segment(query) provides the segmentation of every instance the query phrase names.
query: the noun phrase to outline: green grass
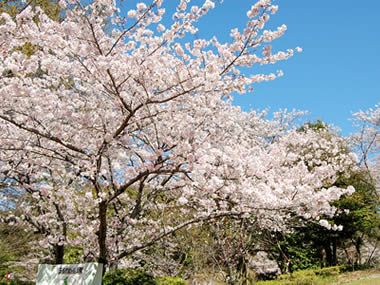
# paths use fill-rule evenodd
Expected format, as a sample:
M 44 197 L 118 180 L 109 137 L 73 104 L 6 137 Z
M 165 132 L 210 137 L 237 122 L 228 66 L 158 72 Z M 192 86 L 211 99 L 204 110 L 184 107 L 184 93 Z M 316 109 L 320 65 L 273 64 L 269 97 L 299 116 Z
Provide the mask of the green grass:
M 338 277 L 336 276 L 328 276 L 324 277 L 319 277 L 318 281 L 319 283 L 317 284 L 324 284 L 322 285 L 329 284 L 334 284 L 338 279 Z

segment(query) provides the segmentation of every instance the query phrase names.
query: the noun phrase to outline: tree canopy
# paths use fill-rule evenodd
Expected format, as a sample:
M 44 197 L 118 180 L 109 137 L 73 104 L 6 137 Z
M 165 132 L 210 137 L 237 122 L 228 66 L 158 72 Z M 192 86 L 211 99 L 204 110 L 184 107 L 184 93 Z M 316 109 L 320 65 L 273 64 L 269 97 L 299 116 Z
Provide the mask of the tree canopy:
M 252 74 L 246 70 L 256 64 L 266 65 L 290 58 L 299 48 L 273 53 L 269 43 L 284 34 L 286 25 L 274 31 L 265 30 L 265 25 L 278 8 L 268 0 L 260 0 L 247 12 L 248 20 L 242 32 L 234 28 L 229 42 L 219 42 L 216 38 L 188 40 L 185 36 L 196 32 L 195 23 L 217 5 L 208 0 L 201 7 L 188 5 L 188 1 L 179 1 L 172 26 L 165 27 L 163 1 L 155 0 L 151 4 L 141 3 L 120 17 L 118 1 L 104 0 L 79 2 L 61 0 L 60 9 L 68 9 L 62 22 L 50 17 L 40 8 L 27 5 L 16 16 L 6 13 L 1 14 L 0 29 L 0 128 L 0 180 L 5 190 L 24 194 L 23 213 L 15 219 L 44 237 L 40 244 L 51 248 L 57 263 L 63 262 L 64 246 L 83 248 L 83 260 L 96 260 L 106 264 L 121 263 L 129 267 L 133 262 L 131 255 L 184 228 L 196 223 L 205 223 L 224 217 L 252 218 L 258 228 L 280 231 L 292 227 L 294 216 L 318 220 L 320 224 L 329 227 L 329 223 L 320 217 L 333 215 L 336 209 L 329 202 L 354 192 L 352 185 L 335 185 L 341 173 L 355 166 L 356 156 L 348 151 L 341 151 L 342 138 L 322 129 L 317 132 L 307 127 L 301 132 L 291 125 L 297 113 L 280 112 L 271 120 L 265 118 L 265 113 L 252 112 L 246 113 L 231 105 L 231 98 L 236 92 L 243 93 L 258 82 L 272 80 L 281 74 Z M 27 43 L 39 47 L 28 56 L 17 48 Z M 6 76 L 2 73 L 11 70 L 13 76 Z

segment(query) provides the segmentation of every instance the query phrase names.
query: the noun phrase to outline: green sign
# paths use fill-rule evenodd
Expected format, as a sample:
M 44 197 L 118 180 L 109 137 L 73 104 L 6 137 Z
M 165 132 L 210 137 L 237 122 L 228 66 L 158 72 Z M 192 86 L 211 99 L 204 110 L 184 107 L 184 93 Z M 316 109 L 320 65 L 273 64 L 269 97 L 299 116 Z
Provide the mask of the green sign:
M 37 280 L 36 285 L 101 285 L 102 278 L 103 264 L 93 263 L 88 263 L 86 264 L 67 264 L 57 265 L 39 264 L 38 269 Z

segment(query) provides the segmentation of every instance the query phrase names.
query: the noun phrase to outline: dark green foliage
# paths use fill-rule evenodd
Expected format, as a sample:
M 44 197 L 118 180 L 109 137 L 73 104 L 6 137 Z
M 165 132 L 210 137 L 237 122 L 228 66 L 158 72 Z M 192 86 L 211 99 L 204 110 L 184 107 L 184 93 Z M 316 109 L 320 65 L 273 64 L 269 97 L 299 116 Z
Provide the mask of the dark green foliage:
M 339 248 L 344 248 L 348 246 L 354 246 L 356 250 L 357 259 L 352 261 L 356 267 L 360 265 L 361 250 L 365 239 L 378 238 L 379 233 L 377 230 L 380 226 L 380 216 L 378 210 L 378 198 L 376 194 L 375 187 L 369 183 L 366 174 L 361 172 L 351 173 L 350 177 L 341 176 L 335 184 L 336 186 L 345 188 L 349 185 L 353 185 L 355 189 L 354 195 L 341 197 L 342 198 L 332 203 L 341 213 L 332 219 L 333 224 L 343 225 L 343 230 L 336 232 L 332 231 L 314 232 L 316 244 L 318 241 L 315 237 L 319 237 L 319 244 L 324 244 L 324 247 Z M 336 265 L 336 253 L 332 251 L 330 261 L 327 255 L 327 265 Z M 348 213 L 344 212 L 344 208 L 350 211 Z
M 344 227 L 341 236 L 343 235 L 346 238 L 350 238 L 357 232 L 363 232 L 370 236 L 380 225 L 380 216 L 378 210 L 378 196 L 377 198 L 375 187 L 368 182 L 365 173 L 356 172 L 352 174 L 349 178 L 341 177 L 336 183 L 338 187 L 343 187 L 347 185 L 353 185 L 355 188 L 355 193 L 350 196 L 346 196 L 335 202 L 333 205 L 339 209 L 348 209 L 349 213 L 347 214 L 343 213 L 335 219 L 337 224 L 341 223 Z
M 126 277 L 125 276 L 125 272 L 122 270 L 115 270 L 108 272 L 104 275 L 103 280 L 103 284 L 106 285 L 120 285 L 125 284 Z
M 134 285 L 138 284 L 145 285 L 157 285 L 157 283 L 152 275 L 141 270 L 132 269 L 126 270 L 118 269 L 106 273 L 103 278 L 103 285 Z
M 277 245 L 274 249 L 275 256 L 282 271 L 283 272 L 291 272 L 299 270 L 303 270 L 313 268 L 317 268 L 320 264 L 319 259 L 319 255 L 318 249 L 313 246 L 312 242 L 305 231 L 296 231 L 295 233 L 283 235 L 280 233 L 277 234 L 277 238 L 278 240 Z

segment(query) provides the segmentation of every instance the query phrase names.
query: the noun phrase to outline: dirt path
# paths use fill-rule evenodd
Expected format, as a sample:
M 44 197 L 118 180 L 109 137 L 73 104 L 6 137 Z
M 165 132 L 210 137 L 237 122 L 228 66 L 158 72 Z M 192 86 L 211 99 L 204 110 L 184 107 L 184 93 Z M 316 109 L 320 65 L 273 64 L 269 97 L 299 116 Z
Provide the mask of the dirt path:
M 332 284 L 335 284 L 333 285 L 348 284 L 359 284 L 361 283 L 358 281 L 363 281 L 363 283 L 368 284 L 373 284 L 380 285 L 380 269 L 372 269 L 374 270 L 361 271 L 357 271 L 344 274 L 342 274 L 339 278 L 339 280 Z M 371 281 L 373 278 L 373 282 Z

